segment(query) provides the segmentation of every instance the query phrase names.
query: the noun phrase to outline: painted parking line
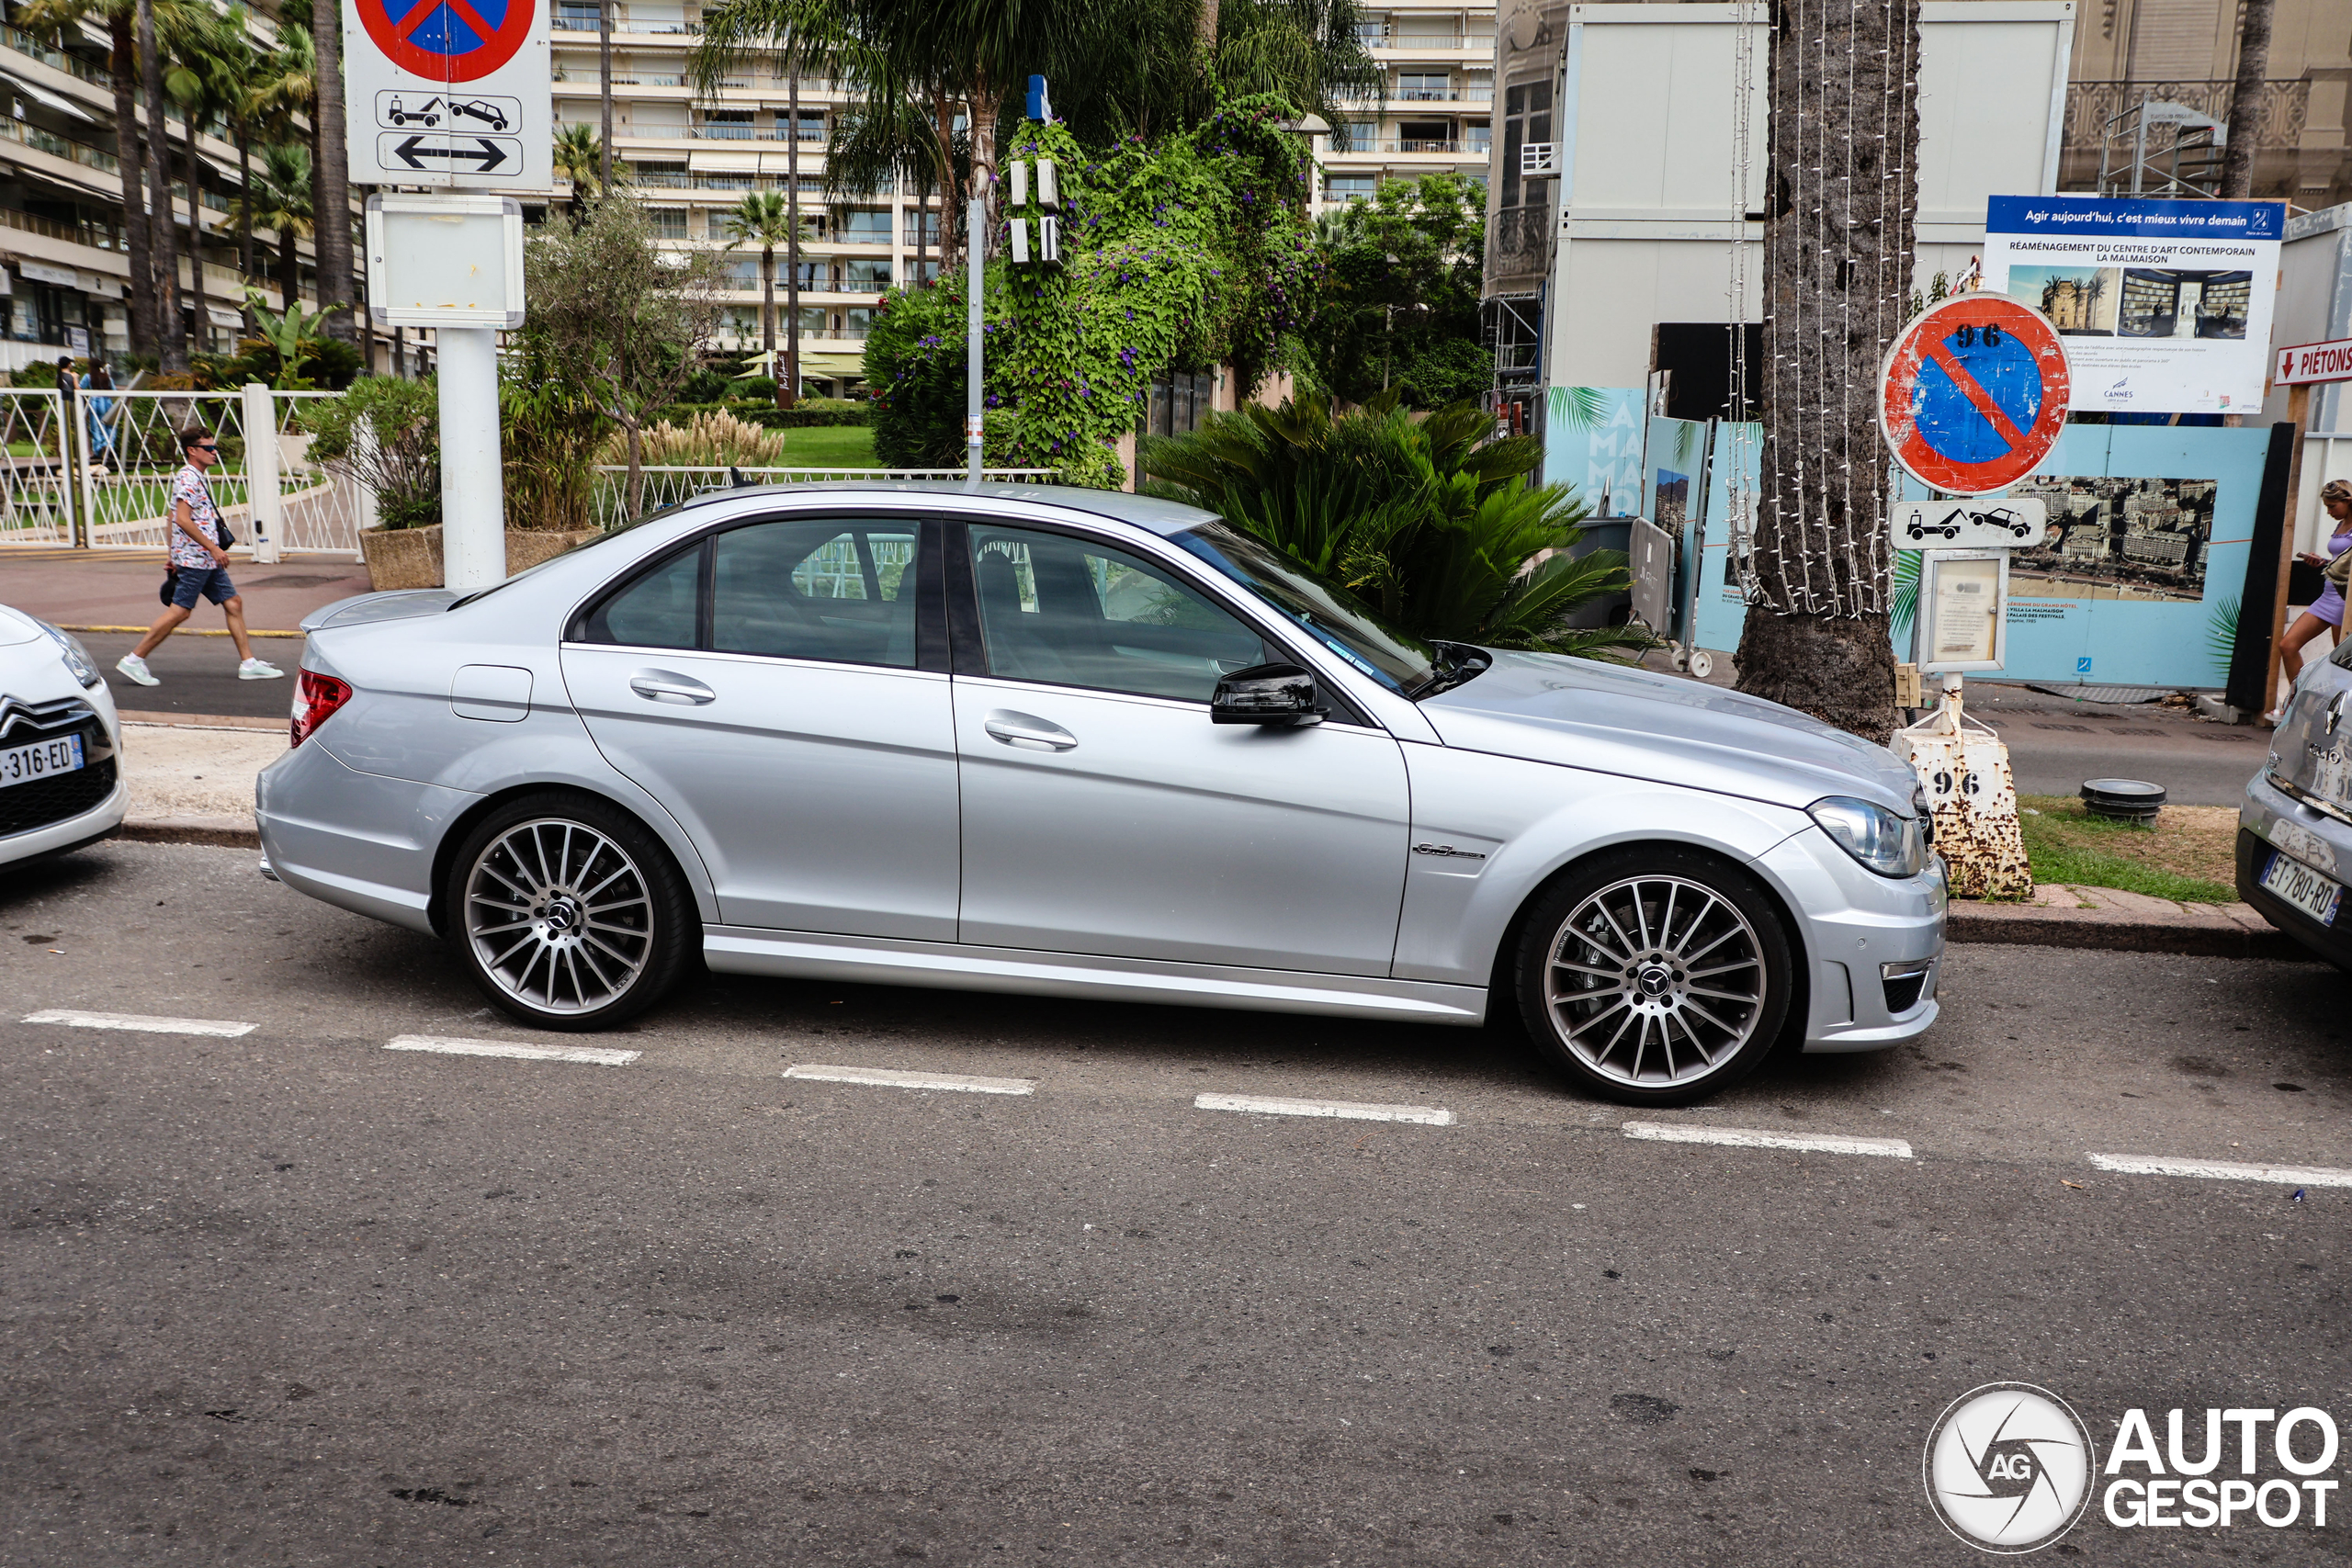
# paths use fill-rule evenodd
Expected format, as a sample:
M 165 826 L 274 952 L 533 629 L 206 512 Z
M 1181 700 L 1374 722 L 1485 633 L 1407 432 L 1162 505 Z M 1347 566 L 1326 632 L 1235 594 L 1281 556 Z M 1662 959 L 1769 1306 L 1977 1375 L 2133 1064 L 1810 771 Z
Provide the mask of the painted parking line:
M 617 1066 L 638 1060 L 641 1053 L 635 1050 L 575 1046 L 560 1047 L 493 1041 L 418 1035 L 401 1035 L 386 1043 L 386 1050 L 424 1052 L 456 1055 L 552 1061 Z
M 1451 1125 L 1456 1121 L 1451 1111 L 1442 1107 L 1368 1103 L 1204 1092 L 1193 1102 L 1196 1109 L 1231 1111 L 1253 1113 L 1418 1123 L 1432 1125 Z
M 1031 1080 L 966 1076 L 845 1066 L 818 1065 L 796 1065 L 785 1070 L 784 1077 L 875 1086 L 1009 1095 L 1032 1095 L 1035 1086 Z
M 246 1033 L 257 1027 L 251 1022 L 95 1012 L 68 1010 L 46 1010 L 24 1016 L 22 1022 L 59 1024 L 74 1027 L 233 1038 Z
M 1837 1135 L 1791 1134 L 1758 1130 L 1693 1126 L 1628 1121 L 1621 1129 L 1630 1139 L 1883 1156 L 1905 1159 L 1913 1158 L 1912 1147 L 1904 1140 Z
M 2221 1161 L 2111 1155 L 2093 1152 L 2087 1157 L 2096 1168 L 2118 1173 L 2249 1180 L 2304 1187 L 2352 1187 L 2352 1169 L 2337 1168 L 2272 1166 Z

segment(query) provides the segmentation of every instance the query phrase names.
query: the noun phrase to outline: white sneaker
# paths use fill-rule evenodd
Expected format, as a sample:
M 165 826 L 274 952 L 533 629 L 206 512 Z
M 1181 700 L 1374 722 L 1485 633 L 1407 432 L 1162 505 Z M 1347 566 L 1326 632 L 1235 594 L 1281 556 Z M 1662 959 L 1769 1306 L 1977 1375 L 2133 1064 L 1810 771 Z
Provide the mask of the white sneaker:
M 241 680 L 264 680 L 283 678 L 284 672 L 277 668 L 257 658 L 248 658 L 241 662 L 237 677 Z
M 125 655 L 117 664 L 116 669 L 127 678 L 140 685 L 153 686 L 160 684 L 159 679 L 153 676 L 141 658 L 134 653 Z

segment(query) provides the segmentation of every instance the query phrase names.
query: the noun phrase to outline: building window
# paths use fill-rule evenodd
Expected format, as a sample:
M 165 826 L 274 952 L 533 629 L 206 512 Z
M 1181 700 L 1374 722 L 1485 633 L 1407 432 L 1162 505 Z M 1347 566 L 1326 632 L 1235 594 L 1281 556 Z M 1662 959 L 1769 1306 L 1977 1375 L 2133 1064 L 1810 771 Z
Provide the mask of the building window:
M 1333 202 L 1343 202 L 1369 200 L 1375 195 L 1377 180 L 1374 175 L 1335 175 L 1328 176 L 1326 186 L 1326 200 Z
M 1159 437 L 1196 432 L 1214 408 L 1216 374 L 1173 372 L 1156 377 L 1150 384 L 1143 434 Z
M 681 240 L 687 238 L 687 209 L 681 208 L 649 208 L 647 213 L 653 233 L 657 238 Z
M 594 0 L 558 0 L 553 19 L 555 29 L 594 32 L 598 30 L 598 6 Z
M 889 243 L 891 239 L 891 215 L 888 209 L 854 209 L 846 213 L 839 236 L 844 242 L 865 243 Z
M 1491 126 L 1489 121 L 1477 120 L 1466 122 L 1464 130 L 1464 151 L 1484 153 L 1489 151 L 1491 143 Z
M 854 340 L 862 340 L 867 337 L 870 331 L 874 311 L 869 308 L 855 308 L 843 311 L 842 335 Z
M 1407 100 L 1442 101 L 1451 97 L 1451 83 L 1448 73 L 1400 73 L 1397 79 L 1396 97 Z
M 750 140 L 754 136 L 753 116 L 751 110 L 711 109 L 705 111 L 701 130 L 706 138 L 730 140 Z
M 1402 152 L 1450 152 L 1455 150 L 1452 126 L 1447 120 L 1430 121 L 1401 121 L 1398 128 L 1398 151 Z
M 888 260 L 853 259 L 843 264 L 843 288 L 852 290 L 865 290 L 888 288 L 891 283 L 891 265 Z
M 1507 209 L 1540 204 L 1546 198 L 1548 181 L 1543 177 L 1522 181 L 1520 171 L 1522 147 L 1528 142 L 1545 143 L 1552 141 L 1552 82 L 1544 81 L 1506 87 L 1501 208 Z

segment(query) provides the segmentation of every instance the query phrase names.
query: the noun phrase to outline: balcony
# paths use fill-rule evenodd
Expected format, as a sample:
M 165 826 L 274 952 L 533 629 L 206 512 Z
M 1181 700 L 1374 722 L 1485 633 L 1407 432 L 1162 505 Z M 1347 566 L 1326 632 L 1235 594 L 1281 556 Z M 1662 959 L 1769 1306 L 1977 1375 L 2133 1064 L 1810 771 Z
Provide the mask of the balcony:
M 49 43 L 13 27 L 0 26 L 0 45 L 111 94 L 114 84 L 111 73 L 57 49 Z
M 2227 123 L 2234 96 L 2233 80 L 2191 80 L 2162 82 L 2075 82 L 2067 87 L 2064 141 L 2068 151 L 2097 150 L 2104 142 L 2109 122 L 2143 100 L 2180 104 Z M 2307 126 L 2311 83 L 2308 78 L 2264 82 L 2254 133 L 2257 149 L 2292 149 L 2298 146 Z M 2173 127 L 2155 127 L 2151 130 L 2152 144 L 2161 138 L 2168 147 Z
M 86 224 L 66 224 L 12 209 L 0 209 L 0 226 L 66 243 L 119 254 L 128 248 L 121 231 L 112 227 Z

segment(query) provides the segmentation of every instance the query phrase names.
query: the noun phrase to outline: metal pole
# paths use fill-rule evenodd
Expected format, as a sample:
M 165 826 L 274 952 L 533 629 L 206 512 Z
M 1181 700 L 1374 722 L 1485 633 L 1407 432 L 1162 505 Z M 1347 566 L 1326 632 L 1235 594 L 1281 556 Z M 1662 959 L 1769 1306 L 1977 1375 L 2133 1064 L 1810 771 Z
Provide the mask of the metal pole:
M 506 577 L 495 331 L 490 328 L 444 328 L 438 330 L 438 408 L 443 468 L 443 544 L 445 585 L 461 593 L 495 586 Z
M 981 481 L 984 426 L 983 396 L 982 297 L 984 283 L 984 234 L 986 220 L 985 175 L 976 170 L 974 194 L 968 203 L 966 243 L 967 265 L 967 483 L 976 486 Z
M 260 382 L 247 382 L 242 389 L 242 412 L 253 558 L 258 564 L 270 564 L 278 561 L 282 511 L 274 401 L 269 389 Z
M 2135 197 L 2142 195 L 2145 156 L 2148 93 L 2143 90 L 2140 102 L 2138 120 L 2135 129 L 2132 194 Z

